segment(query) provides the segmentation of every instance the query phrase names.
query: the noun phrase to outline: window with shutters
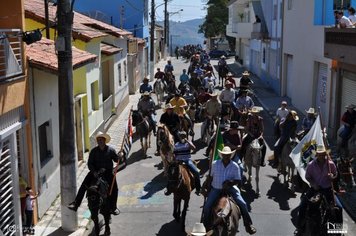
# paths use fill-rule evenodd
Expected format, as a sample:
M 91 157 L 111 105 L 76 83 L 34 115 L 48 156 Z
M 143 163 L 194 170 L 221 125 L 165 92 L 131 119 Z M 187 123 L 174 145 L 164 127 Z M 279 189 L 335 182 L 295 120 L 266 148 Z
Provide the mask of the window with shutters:
M 16 230 L 9 230 L 16 225 L 15 217 L 15 208 L 14 203 L 15 199 L 13 193 L 13 182 L 11 168 L 11 144 L 9 140 L 0 143 L 0 232 L 5 236 L 11 236 L 16 234 Z
M 51 139 L 51 134 L 52 132 L 51 127 L 51 123 L 48 121 L 44 123 L 38 128 L 39 139 L 39 143 L 40 159 L 41 167 L 45 166 L 52 158 L 53 156 L 52 144 Z

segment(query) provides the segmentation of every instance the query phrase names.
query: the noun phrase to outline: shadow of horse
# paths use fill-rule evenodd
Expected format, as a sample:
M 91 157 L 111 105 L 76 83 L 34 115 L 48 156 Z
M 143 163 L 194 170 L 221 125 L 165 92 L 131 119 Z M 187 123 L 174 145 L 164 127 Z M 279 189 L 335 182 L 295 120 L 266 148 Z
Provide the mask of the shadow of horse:
M 178 223 L 174 220 L 172 220 L 172 221 L 161 226 L 160 230 L 159 231 L 156 235 L 157 236 L 168 236 L 166 235 L 173 236 L 186 236 L 187 234 L 186 232 L 182 232 L 180 227 L 179 223 Z
M 129 158 L 127 158 L 126 164 L 127 166 L 148 158 L 153 158 L 150 156 L 146 156 L 144 155 L 144 151 L 141 149 L 135 152 L 131 153 Z
M 248 210 L 250 211 L 252 209 L 251 207 L 251 203 L 255 201 L 254 200 L 259 198 L 259 197 L 256 192 L 253 188 L 251 184 L 249 184 L 246 182 L 245 186 L 244 184 L 241 191 L 241 195 L 245 201 L 247 205 Z
M 209 159 L 207 158 L 203 159 L 201 159 L 193 160 L 197 162 L 197 166 L 200 171 L 200 175 L 203 175 L 208 172 L 209 168 Z
M 144 191 L 148 192 L 144 195 L 139 198 L 141 199 L 147 199 L 151 198 L 154 194 L 162 190 L 166 187 L 166 180 L 163 175 L 163 172 L 158 175 L 154 177 L 151 181 L 144 186 Z
M 278 177 L 269 175 L 267 176 L 274 179 L 274 181 L 271 186 L 266 195 L 268 196 L 268 198 L 273 200 L 278 203 L 281 210 L 290 210 L 290 207 L 288 201 L 291 198 L 295 198 L 296 196 L 297 195 L 293 193 L 287 188 L 286 188 L 284 184 L 279 181 Z

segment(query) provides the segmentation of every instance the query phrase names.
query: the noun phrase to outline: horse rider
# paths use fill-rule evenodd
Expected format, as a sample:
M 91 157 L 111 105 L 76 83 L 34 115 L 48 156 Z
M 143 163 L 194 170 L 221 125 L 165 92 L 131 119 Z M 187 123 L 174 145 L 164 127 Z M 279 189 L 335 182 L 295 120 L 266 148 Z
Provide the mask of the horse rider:
M 250 84 L 254 83 L 253 82 L 250 78 L 250 73 L 248 71 L 244 71 L 242 74 L 242 77 L 240 79 L 240 89 L 244 90 L 249 89 L 250 89 Z
M 199 65 L 199 64 L 195 66 L 194 73 L 197 74 L 198 78 L 202 78 L 200 77 L 204 76 L 204 71 Z
M 209 89 L 209 84 L 212 83 L 213 83 L 214 87 L 215 85 L 215 80 L 212 76 L 211 72 L 207 72 L 206 77 L 203 79 L 202 84 L 205 89 Z M 212 92 L 214 91 L 209 91 Z
M 142 94 L 145 92 L 147 92 L 151 93 L 153 90 L 152 85 L 149 84 L 149 80 L 146 76 L 143 80 L 143 82 L 140 86 L 139 92 Z
M 261 147 L 261 155 L 262 153 L 261 161 L 260 165 L 264 167 L 266 164 L 265 165 L 266 145 L 263 136 L 264 128 L 263 119 L 259 114 L 262 108 L 257 107 L 253 107 L 250 112 L 248 116 L 247 123 L 245 130 L 247 134 L 245 136 L 243 139 L 241 151 L 241 158 L 245 158 L 247 148 L 250 143 L 255 139 L 257 139 Z
M 145 93 L 144 91 L 143 98 L 138 102 L 137 109 L 138 107 L 138 111 L 140 111 L 144 117 L 148 117 L 148 120 L 150 124 L 153 128 L 154 135 L 156 135 L 156 123 L 157 123 L 155 115 L 155 103 L 151 97 L 150 98 L 150 93 L 146 91 Z
M 167 85 L 167 84 L 165 80 L 166 75 L 164 74 L 166 73 L 162 72 L 160 68 L 157 68 L 157 71 L 154 76 L 155 79 L 161 79 L 165 85 L 166 87 Z
M 207 63 L 207 64 L 204 69 L 206 72 L 210 71 L 215 78 L 216 78 L 213 67 L 212 67 L 211 63 Z
M 225 81 L 225 85 L 228 81 L 232 84 L 233 88 L 236 88 L 236 82 L 234 78 L 233 79 L 233 74 L 231 72 L 227 72 L 229 73 L 225 76 L 227 76 Z
M 190 135 L 194 135 L 193 124 L 185 109 L 189 106 L 188 105 L 186 101 L 179 93 L 175 93 L 175 96 L 170 100 L 170 104 L 174 107 L 175 114 L 176 113 L 187 120 L 190 126 Z
M 189 83 L 189 79 L 190 79 L 186 72 L 186 69 L 183 69 L 182 74 L 180 76 L 180 80 L 181 84 Z
M 254 103 L 251 97 L 249 96 L 248 95 L 248 90 L 242 90 L 241 92 L 240 90 L 240 95 L 233 104 L 232 108 L 233 108 L 234 113 L 232 119 L 233 120 L 240 120 L 240 118 L 243 112 L 245 112 L 251 109 L 254 105 Z
M 165 64 L 164 73 L 166 73 L 167 75 L 168 72 L 172 74 L 173 75 L 174 68 L 171 62 L 171 60 L 168 60 L 166 66 Z
M 211 188 L 208 194 L 208 196 L 203 208 L 204 222 L 207 228 L 211 228 L 210 215 L 211 217 L 211 209 L 214 203 L 219 197 L 223 191 L 224 191 L 230 195 L 239 207 L 241 212 L 245 228 L 247 233 L 251 234 L 255 234 L 256 230 L 252 224 L 252 220 L 248 212 L 247 204 L 242 197 L 239 189 L 236 185 L 241 181 L 240 167 L 233 161 L 231 159 L 235 152 L 231 151 L 230 147 L 226 146 L 220 151 L 219 149 L 219 155 L 221 159 L 214 161 L 211 167 L 211 172 L 206 181 L 205 187 Z
M 302 127 L 305 135 L 306 134 L 307 134 L 313 125 L 316 119 L 316 113 L 314 108 L 310 107 L 307 111 L 306 109 L 307 116 L 303 118 L 302 123 Z
M 191 150 L 195 150 L 196 148 L 194 144 L 187 139 L 187 135 L 185 131 L 180 131 L 179 134 L 180 140 L 175 144 L 174 149 L 174 158 L 176 161 L 183 162 L 189 169 L 193 174 L 195 179 L 195 189 L 196 189 L 195 193 L 199 196 L 201 187 L 199 170 L 194 163 L 191 158 Z M 168 185 L 167 187 L 167 191 L 165 193 L 166 196 L 168 196 L 172 193 Z
M 231 121 L 229 129 L 223 133 L 222 137 L 223 137 L 224 146 L 226 146 L 230 147 L 231 150 L 235 152 L 235 156 L 233 159 L 237 164 L 238 162 L 238 161 L 242 144 L 240 129 L 241 130 L 244 128 L 238 125 L 240 124 L 236 121 Z
M 111 186 L 113 180 L 114 182 L 112 193 L 109 197 L 109 199 L 111 210 L 111 214 L 118 215 L 119 211 L 116 206 L 118 195 L 118 189 L 117 185 L 116 178 L 113 174 L 113 161 L 118 163 L 119 159 L 119 154 L 114 149 L 106 144 L 110 142 L 111 137 L 107 134 L 100 132 L 96 135 L 96 140 L 98 145 L 91 150 L 89 155 L 88 162 L 88 167 L 90 171 L 86 176 L 83 181 L 78 191 L 75 201 L 69 204 L 68 207 L 70 210 L 77 211 L 78 207 L 80 206 L 85 194 L 86 190 L 97 180 L 98 176 L 102 175 L 104 180 Z
M 347 109 L 345 113 L 343 115 L 341 119 L 343 126 L 344 127 L 342 131 L 339 136 L 342 138 L 342 142 L 341 146 L 343 147 L 347 147 L 347 144 L 350 137 L 355 126 L 356 122 L 356 112 L 355 110 L 356 106 L 352 104 L 349 105 L 345 107 Z
M 209 118 L 210 116 L 213 122 L 214 121 L 217 126 L 219 123 L 219 118 L 221 113 L 222 105 L 220 100 L 219 99 L 217 94 L 215 93 L 214 93 L 210 95 L 212 97 L 206 102 L 205 107 L 206 114 Z M 205 122 L 201 125 L 203 126 L 207 123 Z M 202 126 L 202 130 L 205 130 L 204 126 L 203 128 Z
M 281 103 L 281 107 L 278 108 L 276 112 L 276 116 L 274 124 L 274 133 L 277 139 L 280 137 L 280 130 L 279 126 L 281 121 L 285 119 L 289 112 L 289 110 L 287 108 L 287 103 L 286 101 L 282 101 Z
M 191 78 L 189 82 L 190 87 L 192 88 L 196 91 L 198 91 L 198 89 L 202 86 L 202 82 L 201 82 L 200 78 L 197 77 L 197 74 L 193 73 L 191 74 Z
M 281 135 L 280 137 L 277 141 L 274 146 L 274 160 L 272 166 L 273 168 L 277 167 L 279 162 L 279 158 L 282 152 L 284 146 L 288 141 L 291 137 L 293 140 L 296 136 L 297 122 L 299 118 L 296 111 L 292 110 L 290 110 L 286 118 L 280 123 L 280 127 Z
M 329 156 L 329 150 L 326 150 L 324 145 L 317 145 L 316 151 L 314 153 L 316 157 L 315 159 L 308 163 L 306 170 L 305 178 L 309 182 L 311 187 L 307 192 L 301 199 L 301 202 L 299 206 L 299 212 L 297 220 L 297 229 L 294 235 L 303 235 L 303 220 L 305 217 L 308 199 L 314 196 L 318 192 L 322 194 L 330 205 L 335 203 L 340 210 L 341 214 L 336 218 L 342 218 L 342 207 L 338 199 L 339 198 L 334 197 L 334 192 L 332 188 L 332 182 L 337 176 L 337 170 L 336 166 Z M 336 219 L 339 220 L 342 222 L 342 219 Z
M 233 103 L 235 99 L 235 90 L 232 88 L 233 84 L 229 81 L 228 80 L 225 84 L 225 87 L 220 94 L 219 98 L 222 103 L 222 113 L 223 121 L 227 121 L 230 119 L 228 109 L 232 107 L 231 106 Z
M 225 55 L 221 56 L 219 60 L 218 65 L 219 85 L 220 83 L 220 79 L 222 80 L 222 84 L 224 82 L 223 79 L 225 78 L 221 77 L 221 76 L 228 71 L 226 59 Z
M 179 137 L 178 133 L 180 125 L 180 120 L 178 114 L 177 115 L 174 111 L 174 107 L 169 103 L 168 103 L 165 108 L 165 112 L 161 115 L 160 122 L 161 123 L 165 125 L 166 125 L 170 132 L 173 136 L 174 137 L 174 141 L 177 142 L 179 141 Z

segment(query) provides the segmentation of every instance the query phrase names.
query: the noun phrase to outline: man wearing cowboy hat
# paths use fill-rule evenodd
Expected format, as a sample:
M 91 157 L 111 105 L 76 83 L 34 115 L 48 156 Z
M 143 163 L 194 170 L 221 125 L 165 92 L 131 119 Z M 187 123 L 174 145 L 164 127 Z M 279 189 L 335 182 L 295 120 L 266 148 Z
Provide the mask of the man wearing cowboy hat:
M 166 125 L 170 132 L 174 137 L 175 142 L 177 142 L 179 141 L 179 137 L 178 133 L 180 124 L 180 120 L 178 114 L 177 115 L 174 111 L 174 107 L 169 103 L 170 104 L 167 104 L 165 108 L 165 112 L 161 115 L 160 122 L 161 123 L 165 125 Z
M 213 67 L 212 67 L 211 63 L 207 63 L 207 64 L 204 69 L 207 73 L 208 72 L 210 71 L 214 77 L 216 77 L 214 71 Z
M 288 112 L 288 114 L 284 121 L 281 122 L 280 125 L 281 136 L 280 137 L 277 141 L 274 146 L 274 160 L 272 166 L 272 167 L 276 168 L 278 166 L 279 162 L 279 158 L 282 152 L 283 146 L 287 143 L 290 138 L 295 139 L 296 137 L 297 122 L 299 118 L 296 111 L 292 110 Z
M 235 151 L 235 157 L 240 154 L 241 145 L 242 143 L 241 139 L 241 135 L 240 131 L 245 128 L 241 127 L 243 126 L 239 126 L 239 123 L 236 121 L 231 121 L 230 125 L 229 130 L 225 131 L 222 136 L 223 137 L 224 145 L 224 146 L 228 146 L 233 151 Z M 237 161 L 234 157 L 233 160 L 237 163 L 238 159 Z
M 88 162 L 88 167 L 90 171 L 85 178 L 81 186 L 78 191 L 75 201 L 69 204 L 68 207 L 70 209 L 76 211 L 80 205 L 87 189 L 95 182 L 99 175 L 102 175 L 105 181 L 106 181 L 110 187 L 114 179 L 114 183 L 112 193 L 109 197 L 111 212 L 114 216 L 119 214 L 119 212 L 116 205 L 118 196 L 118 189 L 116 179 L 113 174 L 113 162 L 119 162 L 119 156 L 115 150 L 111 147 L 106 144 L 110 142 L 111 138 L 108 134 L 105 134 L 99 131 L 96 136 L 96 140 L 98 145 L 91 150 L 89 155 Z
M 307 134 L 313 125 L 316 119 L 316 114 L 315 109 L 312 107 L 310 107 L 307 111 L 306 109 L 307 116 L 303 118 L 302 125 L 303 130 L 305 134 Z
M 341 133 L 340 132 L 340 136 L 342 139 L 342 147 L 346 147 L 351 134 L 355 126 L 356 122 L 356 112 L 355 110 L 356 106 L 352 104 L 349 105 L 345 107 L 347 110 L 343 115 L 341 119 L 342 123 L 344 127 Z
M 228 72 L 225 82 L 225 86 L 227 82 L 230 82 L 232 87 L 235 88 L 236 88 L 236 83 L 234 77 L 233 79 L 233 74 L 230 72 Z
M 248 146 L 254 139 L 258 139 L 258 141 L 261 147 L 262 156 L 260 165 L 265 166 L 266 145 L 264 140 L 263 137 L 264 127 L 263 123 L 263 119 L 259 114 L 262 108 L 258 107 L 253 107 L 250 112 L 247 119 L 247 122 L 245 130 L 247 134 L 244 138 L 242 143 L 241 154 L 241 159 L 245 157 L 246 151 Z
M 196 189 L 195 193 L 199 196 L 201 187 L 199 170 L 196 166 L 191 159 L 191 150 L 195 150 L 196 148 L 194 144 L 187 139 L 187 135 L 185 131 L 180 131 L 178 134 L 180 138 L 180 139 L 174 146 L 174 158 L 176 161 L 180 161 L 184 163 L 189 169 L 194 176 L 195 182 L 195 189 Z M 165 193 L 166 197 L 167 196 L 171 194 L 171 187 L 168 182 L 167 189 Z
M 212 97 L 206 102 L 205 107 L 206 115 L 209 116 L 211 116 L 216 124 L 217 126 L 219 122 L 219 118 L 221 113 L 222 105 L 219 99 L 218 100 L 218 95 L 215 93 L 214 93 L 210 95 Z M 205 122 L 204 122 L 202 126 L 202 130 L 205 130 L 204 126 L 203 128 L 204 123 L 206 124 L 206 122 Z
M 219 83 L 220 85 L 220 78 L 223 84 L 224 81 L 223 80 L 226 75 L 228 72 L 227 63 L 225 59 L 225 56 L 221 56 L 220 60 L 219 58 L 218 67 Z
M 209 89 L 209 84 L 212 83 L 213 83 L 214 87 L 216 83 L 215 82 L 215 78 L 213 78 L 211 72 L 209 72 L 205 75 L 207 76 L 203 79 L 202 84 L 205 89 Z
M 303 228 L 303 220 L 305 216 L 307 204 L 308 199 L 315 195 L 315 193 L 319 192 L 324 195 L 328 203 L 331 204 L 335 201 L 335 204 L 341 209 L 343 209 L 338 199 L 334 197 L 332 186 L 332 182 L 337 176 L 337 170 L 336 166 L 332 160 L 328 157 L 329 150 L 326 150 L 324 145 L 320 144 L 322 145 L 317 145 L 317 149 L 313 152 L 316 158 L 310 162 L 307 167 L 305 177 L 309 182 L 311 187 L 306 194 L 301 200 L 297 222 L 297 228 L 296 235 L 302 235 Z M 341 215 L 342 218 L 342 212 Z
M 281 107 L 278 108 L 276 112 L 276 118 L 274 124 L 274 133 L 276 137 L 277 141 L 279 139 L 280 135 L 280 130 L 279 126 L 281 121 L 283 121 L 286 117 L 288 115 L 289 111 L 287 108 L 287 103 L 286 101 L 282 101 L 281 103 Z
M 174 107 L 175 114 L 176 113 L 180 116 L 185 118 L 188 122 L 191 129 L 190 132 L 191 135 L 194 135 L 193 124 L 189 116 L 186 112 L 186 108 L 188 108 L 188 105 L 185 99 L 177 92 L 176 92 L 174 97 L 170 100 L 170 104 Z
M 154 135 L 156 135 L 156 125 L 155 108 L 155 103 L 152 98 L 151 100 L 150 93 L 146 91 L 143 94 L 143 98 L 139 101 L 137 107 L 139 112 L 140 111 L 144 117 L 148 117 L 148 121 L 149 121 L 153 128 Z
M 228 80 L 225 84 L 225 89 L 223 89 L 219 96 L 220 100 L 222 103 L 222 116 L 224 123 L 230 119 L 228 109 L 231 109 L 233 103 L 235 99 L 235 91 L 232 87 L 232 83 L 229 81 Z
M 248 90 L 240 90 L 240 95 L 236 100 L 234 104 L 234 107 L 240 111 L 246 109 L 251 109 L 254 105 L 254 103 L 251 97 L 249 96 L 248 95 Z
M 149 80 L 146 76 L 143 80 L 143 82 L 140 86 L 140 89 L 139 90 L 142 95 L 145 92 L 149 92 L 149 93 L 153 91 L 153 89 L 151 85 L 149 84 Z
M 207 179 L 206 183 L 206 187 L 211 187 L 210 191 L 207 198 L 206 202 L 203 208 L 204 216 L 204 223 L 208 229 L 211 227 L 211 209 L 214 203 L 218 198 L 223 190 L 229 193 L 239 207 L 241 211 L 242 216 L 246 231 L 250 234 L 256 233 L 256 229 L 252 226 L 252 220 L 248 212 L 247 204 L 242 197 L 239 189 L 236 185 L 241 181 L 240 167 L 233 161 L 231 159 L 235 152 L 231 151 L 230 147 L 226 146 L 220 151 L 219 149 L 219 155 L 221 159 L 214 161 L 211 168 L 211 172 Z
M 253 82 L 250 78 L 250 73 L 248 71 L 244 71 L 242 74 L 242 77 L 240 79 L 240 89 L 248 89 L 250 88 L 250 84 L 254 83 Z

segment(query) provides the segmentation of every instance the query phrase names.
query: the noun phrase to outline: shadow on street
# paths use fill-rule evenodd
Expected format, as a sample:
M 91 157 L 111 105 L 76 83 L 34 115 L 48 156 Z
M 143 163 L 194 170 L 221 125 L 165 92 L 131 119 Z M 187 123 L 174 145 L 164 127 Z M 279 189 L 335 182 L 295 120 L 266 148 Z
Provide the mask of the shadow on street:
M 181 225 L 177 222 L 174 220 L 172 220 L 172 221 L 163 225 L 162 226 L 159 231 L 156 235 L 159 236 L 168 236 L 166 235 L 173 236 L 186 236 L 187 234 L 186 232 L 182 232 L 181 229 Z
M 268 177 L 275 179 L 271 186 L 266 195 L 268 196 L 268 198 L 273 200 L 278 203 L 279 203 L 279 208 L 282 210 L 290 210 L 290 207 L 288 201 L 290 198 L 294 198 L 297 196 L 289 190 L 283 183 L 281 183 L 277 177 L 269 175 Z
M 252 187 L 252 185 L 246 182 L 242 189 L 241 194 L 247 205 L 249 212 L 251 209 L 251 203 L 255 201 L 254 200 L 258 198 L 258 196 L 255 191 Z
M 127 165 L 130 165 L 141 160 L 149 158 L 153 158 L 151 156 L 147 156 L 145 157 L 142 149 L 141 149 L 137 151 L 132 153 L 128 159 L 127 160 Z
M 166 187 L 167 181 L 164 176 L 162 171 L 162 173 L 161 173 L 153 178 L 153 179 L 144 186 L 144 191 L 148 192 L 144 195 L 139 198 L 142 199 L 142 200 L 151 198 L 155 193 L 160 191 Z

